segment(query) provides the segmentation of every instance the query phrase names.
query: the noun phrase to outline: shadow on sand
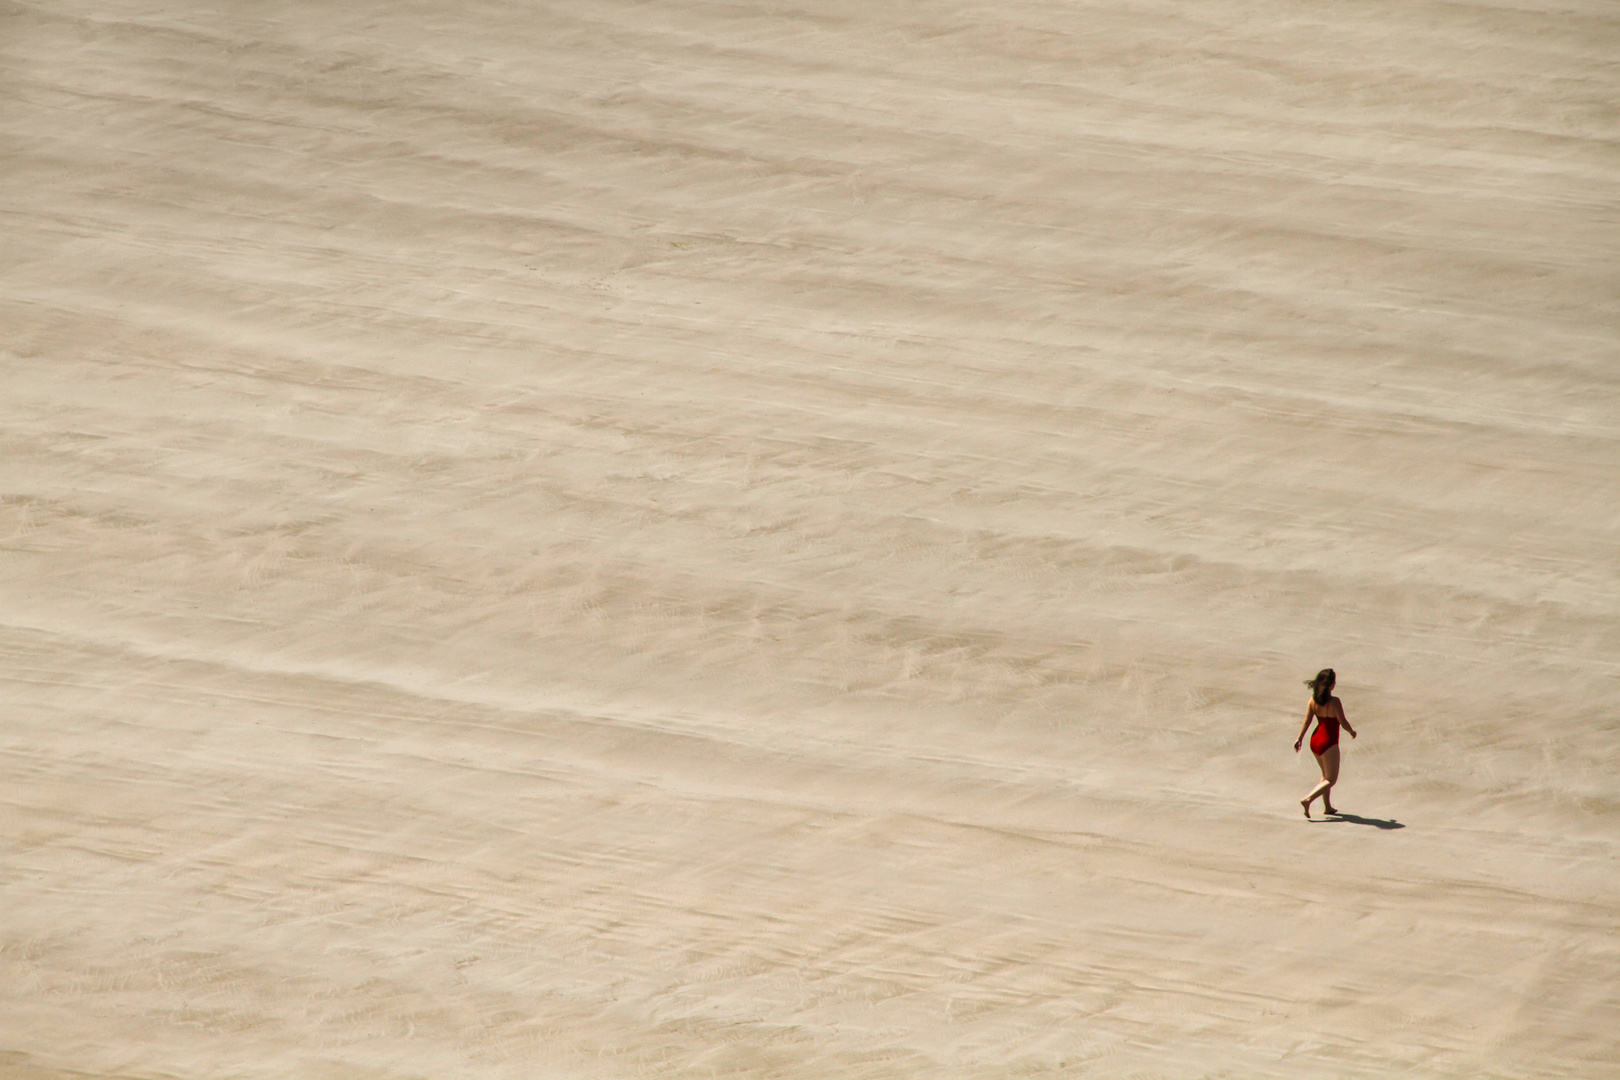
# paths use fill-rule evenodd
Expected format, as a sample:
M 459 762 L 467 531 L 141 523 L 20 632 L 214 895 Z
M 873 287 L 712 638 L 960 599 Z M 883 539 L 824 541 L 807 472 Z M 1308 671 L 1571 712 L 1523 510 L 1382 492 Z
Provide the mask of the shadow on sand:
M 1337 812 L 1315 820 L 1319 822 L 1344 822 L 1371 826 L 1384 830 L 1402 829 L 1407 826 L 1392 818 L 1388 819 L 1369 818 L 1351 813 Z

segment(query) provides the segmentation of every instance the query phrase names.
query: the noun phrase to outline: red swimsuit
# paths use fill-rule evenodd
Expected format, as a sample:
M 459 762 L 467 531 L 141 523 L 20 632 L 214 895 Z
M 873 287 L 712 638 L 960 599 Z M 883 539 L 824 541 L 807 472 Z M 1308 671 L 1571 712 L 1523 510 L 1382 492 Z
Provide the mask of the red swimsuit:
M 1311 737 L 1310 747 L 1314 755 L 1322 755 L 1328 748 L 1338 745 L 1340 721 L 1335 717 L 1317 713 L 1317 726 Z

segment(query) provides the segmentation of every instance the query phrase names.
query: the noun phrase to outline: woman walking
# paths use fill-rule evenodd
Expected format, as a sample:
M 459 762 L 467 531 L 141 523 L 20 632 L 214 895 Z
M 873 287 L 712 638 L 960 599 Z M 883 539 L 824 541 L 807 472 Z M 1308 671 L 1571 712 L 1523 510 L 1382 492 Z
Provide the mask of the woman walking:
M 1300 749 L 1312 719 L 1316 720 L 1317 726 L 1310 739 L 1310 747 L 1320 767 L 1323 779 L 1301 802 L 1306 819 L 1311 818 L 1310 805 L 1318 796 L 1322 797 L 1324 810 L 1328 814 L 1337 814 L 1331 803 L 1331 790 L 1338 778 L 1340 762 L 1339 731 L 1341 725 L 1354 739 L 1358 735 L 1346 718 L 1341 700 L 1331 694 L 1337 679 L 1332 668 L 1321 670 L 1315 678 L 1306 682 L 1313 692 L 1295 747 L 1296 754 Z

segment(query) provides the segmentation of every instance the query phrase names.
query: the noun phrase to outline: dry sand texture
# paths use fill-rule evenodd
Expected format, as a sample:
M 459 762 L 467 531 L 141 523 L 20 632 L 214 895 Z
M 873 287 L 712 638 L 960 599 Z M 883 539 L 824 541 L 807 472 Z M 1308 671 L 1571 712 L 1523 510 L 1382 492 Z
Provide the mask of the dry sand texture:
M 1613 1076 L 1620 1050 L 1620 782 L 1620 6 L 1428 2 L 527 2 L 8 0 L 0 10 L 3 497 L 0 562 L 0 1075 L 39 1078 L 724 1078 Z M 1296 804 L 1316 774 L 1291 748 L 1311 672 L 1332 663 L 1361 740 L 1346 744 L 1342 823 L 1306 824 Z

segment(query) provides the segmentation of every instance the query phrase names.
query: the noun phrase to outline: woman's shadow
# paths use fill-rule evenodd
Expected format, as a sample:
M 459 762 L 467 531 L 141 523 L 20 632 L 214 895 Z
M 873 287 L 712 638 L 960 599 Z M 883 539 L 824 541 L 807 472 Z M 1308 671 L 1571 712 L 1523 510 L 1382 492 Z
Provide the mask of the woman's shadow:
M 1384 830 L 1402 829 L 1407 826 L 1392 818 L 1388 819 L 1367 818 L 1356 814 L 1339 811 L 1327 815 L 1319 819 L 1312 819 L 1321 822 L 1344 822 L 1371 826 Z

